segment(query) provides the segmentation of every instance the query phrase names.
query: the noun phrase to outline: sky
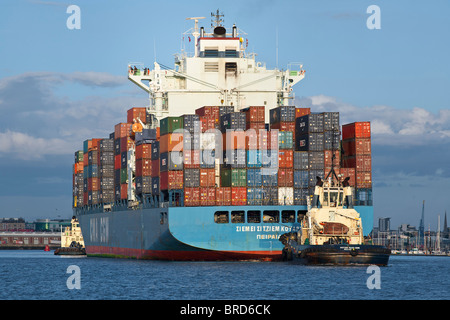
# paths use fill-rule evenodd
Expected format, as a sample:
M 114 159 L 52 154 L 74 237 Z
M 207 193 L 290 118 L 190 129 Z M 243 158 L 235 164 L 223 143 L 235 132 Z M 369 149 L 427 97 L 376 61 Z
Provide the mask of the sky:
M 266 63 L 268 68 L 286 69 L 289 63 L 302 62 L 307 77 L 294 87 L 295 106 L 310 107 L 313 112 L 340 111 L 341 124 L 359 121 L 370 121 L 372 126 L 374 225 L 382 217 L 391 217 L 391 229 L 405 223 L 418 227 L 425 199 L 425 229 L 436 230 L 439 215 L 442 229 L 445 211 L 450 209 L 450 46 L 450 2 L 444 0 L 424 1 L 371 1 L 357 0 L 335 1 L 264 0 L 218 1 L 135 1 L 91 0 L 79 1 L 1 0 L 0 5 L 0 217 L 23 217 L 29 220 L 44 218 L 66 219 L 72 217 L 72 167 L 75 151 L 81 148 L 85 139 L 108 137 L 115 124 L 126 120 L 126 109 L 148 105 L 148 94 L 127 80 L 127 65 L 131 62 L 141 62 L 150 67 L 155 60 L 171 67 L 183 43 L 183 33 L 194 25 L 185 18 L 204 16 L 203 27 L 210 28 L 210 14 L 218 9 L 225 14 L 224 25 L 229 28 L 235 23 L 246 35 L 249 50 L 257 53 L 257 60 Z M 72 3 L 80 7 L 80 29 L 69 29 L 66 24 L 73 12 L 66 10 Z M 366 24 L 374 12 L 366 10 L 371 4 L 380 7 L 380 29 L 369 29 Z M 184 42 L 187 51 L 194 50 L 185 37 Z

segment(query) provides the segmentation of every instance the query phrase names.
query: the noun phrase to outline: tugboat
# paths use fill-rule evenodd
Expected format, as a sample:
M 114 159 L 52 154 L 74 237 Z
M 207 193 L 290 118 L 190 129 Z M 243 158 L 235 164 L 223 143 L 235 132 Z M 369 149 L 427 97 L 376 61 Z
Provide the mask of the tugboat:
M 61 231 L 61 247 L 56 249 L 54 253 L 55 255 L 68 256 L 86 256 L 85 246 L 84 248 L 84 242 L 79 224 L 78 219 L 74 216 L 71 221 L 71 227 L 66 227 L 64 231 Z
M 364 244 L 364 240 L 361 219 L 359 213 L 353 208 L 352 199 L 352 194 L 348 176 L 342 183 L 332 169 L 324 181 L 318 176 L 312 203 L 308 205 L 308 210 L 301 223 L 300 231 L 283 234 L 279 239 L 284 245 L 282 252 L 282 260 L 311 265 L 370 265 L 387 266 L 391 250 L 383 246 Z

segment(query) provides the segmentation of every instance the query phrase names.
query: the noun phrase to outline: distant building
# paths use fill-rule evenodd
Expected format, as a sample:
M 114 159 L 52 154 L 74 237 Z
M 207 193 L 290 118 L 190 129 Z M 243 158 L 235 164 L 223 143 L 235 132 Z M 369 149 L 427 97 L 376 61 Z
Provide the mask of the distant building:
M 70 227 L 71 225 L 70 220 L 58 220 L 42 219 L 38 219 L 34 222 L 35 226 L 35 231 L 40 232 L 58 232 L 62 230 L 60 229 L 65 229 L 65 227 Z
M 392 218 L 379 218 L 379 228 L 378 226 L 379 232 L 389 232 L 390 230 L 390 219 Z
M 15 231 L 24 230 L 25 228 L 25 220 L 22 218 L 0 218 L 0 231 Z

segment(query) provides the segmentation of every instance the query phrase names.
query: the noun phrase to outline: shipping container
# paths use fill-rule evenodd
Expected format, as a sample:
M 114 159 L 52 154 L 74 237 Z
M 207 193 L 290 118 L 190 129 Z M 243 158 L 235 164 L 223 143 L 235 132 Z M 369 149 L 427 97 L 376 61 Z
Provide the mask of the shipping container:
M 258 136 L 261 130 L 266 130 L 265 127 L 265 123 L 263 122 L 247 122 L 246 125 L 246 130 L 254 130 L 254 131 Z
M 182 189 L 185 181 L 184 180 L 184 174 L 183 170 L 178 170 L 176 171 L 165 171 L 160 173 L 160 180 L 159 182 L 161 191 L 162 190 L 173 190 Z M 189 169 L 192 170 L 196 170 L 194 169 Z
M 231 204 L 231 188 L 229 187 L 220 187 L 216 188 L 216 205 L 219 206 L 230 206 Z
M 263 201 L 263 197 L 264 193 L 262 188 L 258 187 L 249 187 L 251 188 L 247 188 L 247 205 L 253 206 L 257 206 L 262 205 Z
M 215 118 L 211 116 L 199 116 L 199 117 L 201 124 L 201 132 L 203 133 L 209 130 L 213 130 L 217 128 L 216 123 L 216 118 Z
M 231 187 L 231 205 L 236 206 L 245 206 L 247 203 L 247 188 L 245 187 Z
M 263 195 L 262 204 L 265 205 L 278 205 L 278 187 L 263 187 L 262 189 Z
M 265 107 L 263 106 L 250 106 L 250 107 L 243 109 L 239 110 L 244 113 L 245 113 L 246 117 L 246 122 L 249 123 L 264 123 L 265 121 Z
M 372 175 L 370 171 L 369 172 L 365 171 L 356 171 L 356 188 L 372 188 Z
M 239 187 L 246 186 L 247 180 L 247 174 L 246 169 L 222 169 L 220 172 L 220 185 L 223 187 Z
M 325 166 L 325 162 L 324 151 L 312 151 L 311 153 L 310 151 L 308 156 L 309 162 L 309 169 L 316 170 L 323 170 Z
M 261 150 L 261 164 L 263 168 L 274 168 L 278 169 L 279 165 L 279 151 L 277 150 Z
M 371 155 L 358 155 L 354 156 L 344 157 L 342 163 L 344 167 L 356 168 L 356 172 L 360 171 L 364 171 L 368 172 L 372 170 L 372 166 Z
M 272 172 L 268 172 L 264 167 L 262 170 L 261 168 L 262 185 L 265 187 L 277 187 L 278 185 L 278 168 L 273 170 Z
M 300 108 L 300 107 L 295 109 L 295 118 L 297 118 L 301 117 L 305 115 L 309 115 L 311 113 L 310 108 Z
M 114 139 L 114 151 L 115 155 L 120 155 L 121 151 L 121 142 L 120 138 L 116 138 L 118 139 Z
M 343 140 L 355 138 L 370 138 L 371 136 L 370 122 L 353 122 L 355 123 L 346 124 L 342 126 L 342 138 Z
M 246 131 L 242 130 L 232 131 L 231 130 L 224 133 L 222 134 L 223 150 L 240 149 L 246 149 Z
M 293 155 L 294 153 L 292 149 L 290 150 L 286 150 L 279 150 L 278 155 L 278 164 L 279 168 L 293 168 L 294 162 Z
M 84 154 L 82 150 L 78 150 L 80 151 L 76 151 L 75 154 L 75 161 L 74 161 L 75 163 L 80 162 L 82 163 L 83 161 L 83 156 Z
M 200 206 L 214 206 L 216 202 L 215 200 L 216 196 L 216 191 L 214 187 L 201 187 L 199 188 L 200 192 Z
M 294 205 L 294 188 L 290 187 L 279 187 L 278 190 L 278 205 Z
M 201 154 L 200 150 L 184 150 L 183 153 L 183 164 L 185 169 L 191 169 L 200 168 L 200 154 Z
M 223 151 L 223 167 L 226 168 L 246 168 L 247 165 L 246 160 L 246 150 L 244 149 L 239 149 L 235 150 L 233 149 L 229 149 L 225 151 Z
M 296 138 L 296 151 L 323 151 L 324 149 L 324 134 L 322 133 L 311 133 L 307 134 L 301 135 Z
M 298 136 L 307 134 L 312 133 L 323 133 L 324 131 L 324 117 L 323 113 L 312 113 L 307 115 L 300 117 L 295 120 L 295 131 Z
M 200 187 L 200 169 L 184 169 L 184 187 Z
M 297 170 L 309 170 L 309 152 L 307 151 L 294 151 L 294 169 Z
M 200 169 L 199 173 L 200 175 L 200 187 L 215 187 L 215 169 Z
M 183 134 L 177 133 L 167 133 L 169 134 L 162 135 L 160 138 L 160 142 L 159 146 L 161 154 L 173 151 L 183 151 Z
M 135 153 L 136 159 L 151 159 L 152 155 L 152 144 L 150 143 L 145 143 L 137 145 L 136 144 Z
M 186 114 L 180 117 L 184 118 L 183 119 L 183 128 L 187 131 L 192 134 L 196 132 L 200 133 L 201 129 L 201 127 L 200 116 L 195 114 Z
M 215 168 L 215 150 L 201 150 L 200 153 L 200 168 L 210 169 L 211 168 Z
M 188 207 L 196 206 L 200 206 L 200 188 L 184 188 L 184 205 Z
M 333 164 L 335 168 L 340 166 L 340 154 L 339 150 L 332 151 L 330 150 L 325 150 L 324 153 L 324 166 L 327 167 L 332 167 Z M 334 159 L 333 157 L 334 155 Z
M 135 175 L 138 176 L 152 176 L 153 169 L 152 166 L 153 163 L 151 159 L 145 159 L 139 158 L 141 159 L 136 159 L 135 164 Z
M 247 168 L 257 168 L 262 167 L 262 154 L 261 150 L 247 150 L 246 152 L 246 156 Z
M 326 131 L 322 134 L 324 134 L 324 149 L 329 150 L 339 150 L 340 148 L 340 132 L 338 131 Z
M 115 139 L 119 139 L 125 137 L 130 136 L 130 132 L 132 124 L 130 123 L 120 123 L 115 125 L 115 129 L 114 134 Z
M 220 117 L 220 113 L 219 106 L 205 106 L 195 110 L 195 114 L 201 116 L 206 117 L 210 117 L 219 119 Z
M 280 106 L 278 107 L 270 110 L 270 124 L 272 124 L 280 122 L 294 122 L 295 120 L 296 109 L 295 106 Z
M 134 142 L 131 138 L 132 137 L 123 137 L 121 138 L 120 139 L 120 148 L 121 152 L 127 151 L 133 146 Z
M 362 155 L 370 155 L 371 153 L 371 139 L 369 138 L 350 138 L 352 139 L 343 140 L 342 143 L 343 155 L 345 156 Z
M 135 140 L 136 144 L 144 142 L 150 142 L 154 140 L 157 140 L 157 129 L 148 129 L 144 128 L 143 130 L 142 128 L 142 132 L 136 132 L 135 135 Z
M 323 131 L 334 131 L 339 133 L 340 131 L 339 112 L 323 112 Z
M 293 149 L 294 143 L 294 139 L 293 132 L 291 131 L 279 131 L 278 134 L 279 139 L 278 142 L 279 149 Z
M 293 169 L 285 168 L 280 168 L 278 171 L 278 187 L 293 187 L 294 183 L 293 178 Z
M 262 178 L 261 169 L 247 169 L 247 187 L 261 187 L 263 183 L 262 180 Z
M 294 191 L 294 205 L 307 205 L 307 199 L 309 195 L 309 188 L 307 187 L 305 188 L 295 188 Z
M 323 181 L 324 179 L 325 175 L 323 169 L 321 170 L 309 170 L 309 187 L 315 187 L 317 182 L 317 177 L 320 177 Z
M 279 145 L 278 141 L 279 139 L 278 130 L 269 130 L 271 131 L 264 130 L 266 131 L 261 131 L 259 135 L 259 149 L 262 150 L 277 150 L 279 149 Z
M 280 131 L 288 131 L 295 132 L 295 122 L 279 122 L 270 125 L 270 129 L 272 130 L 276 129 Z
M 152 146 L 151 153 L 151 159 L 154 160 L 159 160 L 160 156 L 160 143 L 159 141 L 155 141 L 150 145 Z
M 169 152 L 161 153 L 160 158 L 160 171 L 162 172 L 172 170 L 183 170 L 183 152 L 177 152 L 173 151 L 175 152 Z
M 143 194 L 152 194 L 152 177 L 148 176 L 137 176 L 135 180 L 136 186 L 136 192 L 138 195 Z
M 169 134 L 173 133 L 177 130 L 183 129 L 184 127 L 183 117 L 167 117 L 160 120 L 160 132 L 161 138 L 166 135 Z
M 238 112 L 235 112 L 231 113 L 223 114 L 220 118 L 220 128 L 222 132 L 222 133 L 226 133 L 227 130 L 240 130 L 245 131 L 246 129 L 246 117 L 245 113 Z
M 308 188 L 309 180 L 309 172 L 306 170 L 294 170 L 294 188 Z
M 144 107 L 136 107 L 129 109 L 127 112 L 127 123 L 133 123 L 138 121 L 138 119 L 142 121 L 145 124 L 147 120 L 146 112 L 146 108 Z
M 345 179 L 346 177 L 350 177 L 350 178 L 349 182 L 350 186 L 355 187 L 356 183 L 356 169 L 354 168 L 340 168 L 340 172 L 342 175 L 342 179 Z
M 207 132 L 209 133 L 202 133 L 200 136 L 200 149 L 203 150 L 211 150 L 216 148 L 216 139 L 217 141 L 217 147 L 221 146 L 222 140 L 221 142 L 222 135 L 217 135 L 217 137 L 216 138 L 216 133 L 212 132 Z

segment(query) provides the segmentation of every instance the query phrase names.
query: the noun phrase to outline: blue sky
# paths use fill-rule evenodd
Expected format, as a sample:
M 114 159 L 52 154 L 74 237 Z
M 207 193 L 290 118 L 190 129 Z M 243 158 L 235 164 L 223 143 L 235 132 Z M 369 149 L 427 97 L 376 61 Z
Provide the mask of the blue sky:
M 375 217 L 391 217 L 394 227 L 402 223 L 419 224 L 422 200 L 426 200 L 426 227 L 436 228 L 439 213 L 442 227 L 444 210 L 450 209 L 448 193 L 450 186 L 450 62 L 449 21 L 450 2 L 446 1 L 294 1 L 111 1 L 101 0 L 77 1 L 3 0 L 0 4 L 0 169 L 0 217 L 19 216 L 33 218 L 71 217 L 71 188 L 73 153 L 82 147 L 82 140 L 94 137 L 106 137 L 117 123 L 125 120 L 126 110 L 134 106 L 146 106 L 147 94 L 126 79 L 126 70 L 128 62 L 143 62 L 150 67 L 155 59 L 168 66 L 173 65 L 173 54 L 180 51 L 183 33 L 193 25 L 186 17 L 205 16 L 204 26 L 209 27 L 210 12 L 220 9 L 225 15 L 225 26 L 230 27 L 234 23 L 247 34 L 249 49 L 257 53 L 257 60 L 266 62 L 268 68 L 286 68 L 290 62 L 302 62 L 307 71 L 305 79 L 295 87 L 296 105 L 309 106 L 315 111 L 340 111 L 342 123 L 371 120 L 373 129 L 373 172 L 375 207 Z M 81 8 L 81 30 L 69 30 L 66 26 L 67 8 L 72 3 Z M 377 4 L 381 10 L 381 30 L 369 30 L 366 26 L 367 6 Z M 278 62 L 275 56 L 278 42 Z

